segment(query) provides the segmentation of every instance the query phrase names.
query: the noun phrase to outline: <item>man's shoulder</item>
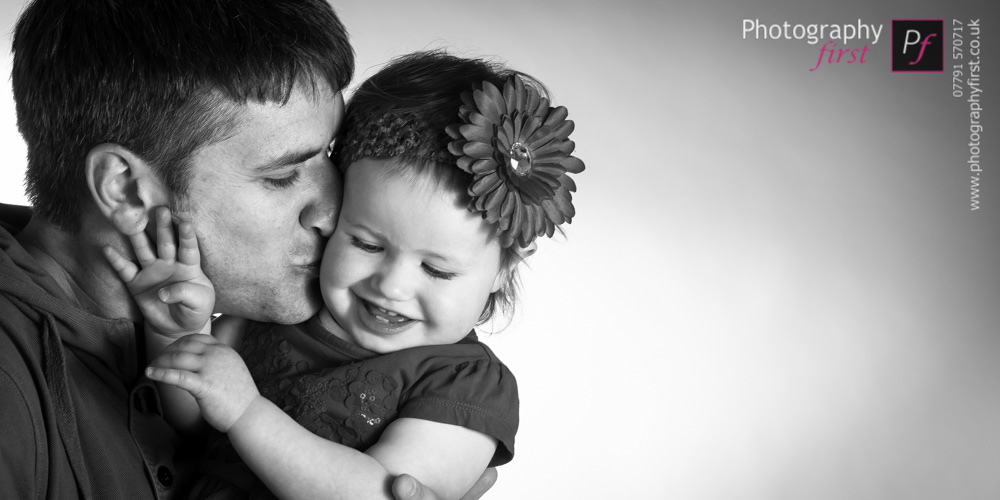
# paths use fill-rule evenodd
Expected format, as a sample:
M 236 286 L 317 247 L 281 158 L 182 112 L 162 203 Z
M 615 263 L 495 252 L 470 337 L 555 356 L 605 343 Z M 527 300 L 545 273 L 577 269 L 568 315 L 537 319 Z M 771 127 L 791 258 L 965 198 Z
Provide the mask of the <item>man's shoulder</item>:
M 0 498 L 71 498 L 75 490 L 72 473 L 64 452 L 49 454 L 48 450 L 57 450 L 60 445 L 57 439 L 51 439 L 54 427 L 49 427 L 46 407 L 51 409 L 53 401 L 51 389 L 46 386 L 46 363 L 43 359 L 45 350 L 41 343 L 43 325 L 37 322 L 23 306 L 6 294 L 0 294 L 0 390 L 0 440 L 3 444 L 0 451 Z M 60 481 L 46 482 L 51 472 L 53 476 L 68 478 Z
M 0 293 L 0 352 L 0 367 L 7 371 L 19 373 L 31 365 L 39 366 L 39 359 L 42 354 L 42 348 L 40 342 L 42 326 L 39 322 L 40 317 L 36 315 L 32 308 L 21 301 L 4 293 Z
M 7 498 L 22 498 L 36 495 L 34 488 L 40 485 L 39 466 L 45 471 L 48 464 L 39 464 L 37 455 L 45 446 L 44 418 L 38 390 L 31 375 L 32 371 L 11 340 L 0 327 L 0 422 L 0 439 L 3 443 L 0 453 L 0 496 Z
M 27 255 L 4 229 L 0 227 L 0 366 L 9 371 L 29 373 L 33 370 L 40 370 L 43 364 L 44 348 L 42 344 L 43 332 L 46 327 L 46 308 L 39 305 L 46 293 L 35 281 L 41 279 L 25 261 Z
M 13 234 L 15 234 L 27 225 L 33 214 L 32 208 L 27 206 L 15 205 L 0 203 L 0 226 Z
M 41 361 L 42 349 L 37 340 L 39 327 L 23 315 L 11 308 L 11 302 L 6 296 L 0 295 L 0 315 L 3 319 L 0 323 L 0 407 L 4 408 L 3 412 L 5 425 L 0 427 L 9 427 L 15 423 L 24 424 L 36 420 L 32 417 L 41 411 L 38 398 L 37 377 L 42 374 L 43 366 Z
M 6 321 L 0 324 L 0 405 L 5 405 L 10 394 L 7 394 L 9 388 L 29 385 L 33 385 L 30 365 L 40 368 L 37 358 L 40 350 L 25 341 L 31 338 L 30 333 L 11 328 Z M 0 309 L 4 300 L 0 298 Z M 0 310 L 0 314 L 6 311 Z

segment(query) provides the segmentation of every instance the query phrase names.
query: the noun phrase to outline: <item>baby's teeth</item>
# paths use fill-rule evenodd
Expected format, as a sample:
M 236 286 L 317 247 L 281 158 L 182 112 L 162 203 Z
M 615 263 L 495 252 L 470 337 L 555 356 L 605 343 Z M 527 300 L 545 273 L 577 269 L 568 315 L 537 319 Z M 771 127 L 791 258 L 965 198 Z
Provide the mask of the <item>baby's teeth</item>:
M 376 321 L 382 323 L 387 323 L 390 321 L 386 318 L 381 316 L 376 315 L 374 316 Z
M 398 313 L 396 313 L 380 307 L 376 308 L 381 312 L 388 314 L 391 317 L 398 316 Z

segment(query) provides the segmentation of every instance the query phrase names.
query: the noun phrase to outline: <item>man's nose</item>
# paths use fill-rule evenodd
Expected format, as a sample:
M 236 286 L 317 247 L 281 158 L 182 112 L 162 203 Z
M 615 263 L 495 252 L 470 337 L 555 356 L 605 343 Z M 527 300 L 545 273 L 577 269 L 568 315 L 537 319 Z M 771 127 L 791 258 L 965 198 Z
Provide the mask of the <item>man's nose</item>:
M 300 214 L 300 222 L 302 226 L 308 229 L 314 230 L 321 234 L 324 238 L 329 238 L 333 233 L 336 226 L 338 207 L 334 204 L 321 202 L 319 201 L 306 206 Z
M 320 233 L 323 237 L 328 238 L 334 233 L 342 200 L 342 182 L 340 174 L 330 161 L 327 166 L 315 181 L 311 200 L 304 208 L 300 215 L 300 224 L 307 229 L 313 229 Z

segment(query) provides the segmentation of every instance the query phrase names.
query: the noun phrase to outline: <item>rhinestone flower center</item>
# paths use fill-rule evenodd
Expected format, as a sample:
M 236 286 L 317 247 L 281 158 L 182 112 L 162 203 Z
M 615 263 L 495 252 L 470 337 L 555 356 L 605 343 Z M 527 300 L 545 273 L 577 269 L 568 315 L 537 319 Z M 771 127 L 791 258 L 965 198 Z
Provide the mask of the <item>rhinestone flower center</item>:
M 531 168 L 531 157 L 530 152 L 526 146 L 519 142 L 515 142 L 510 148 L 508 152 L 511 159 L 511 166 L 514 172 L 521 176 L 527 175 Z

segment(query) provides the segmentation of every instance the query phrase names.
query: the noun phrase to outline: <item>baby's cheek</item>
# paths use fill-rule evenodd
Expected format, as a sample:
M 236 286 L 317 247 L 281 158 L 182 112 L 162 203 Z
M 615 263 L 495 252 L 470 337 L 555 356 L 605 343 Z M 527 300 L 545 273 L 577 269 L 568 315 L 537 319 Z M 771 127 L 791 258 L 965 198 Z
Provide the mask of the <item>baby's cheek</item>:
M 437 300 L 432 309 L 433 327 L 444 342 L 453 343 L 463 338 L 475 327 L 486 301 L 481 302 L 472 296 L 463 296 L 448 300 Z
M 331 258 L 331 253 L 327 252 L 324 256 L 321 267 L 319 279 L 321 291 L 325 296 L 337 289 L 343 287 L 345 279 L 344 272 L 344 263 L 339 260 Z

